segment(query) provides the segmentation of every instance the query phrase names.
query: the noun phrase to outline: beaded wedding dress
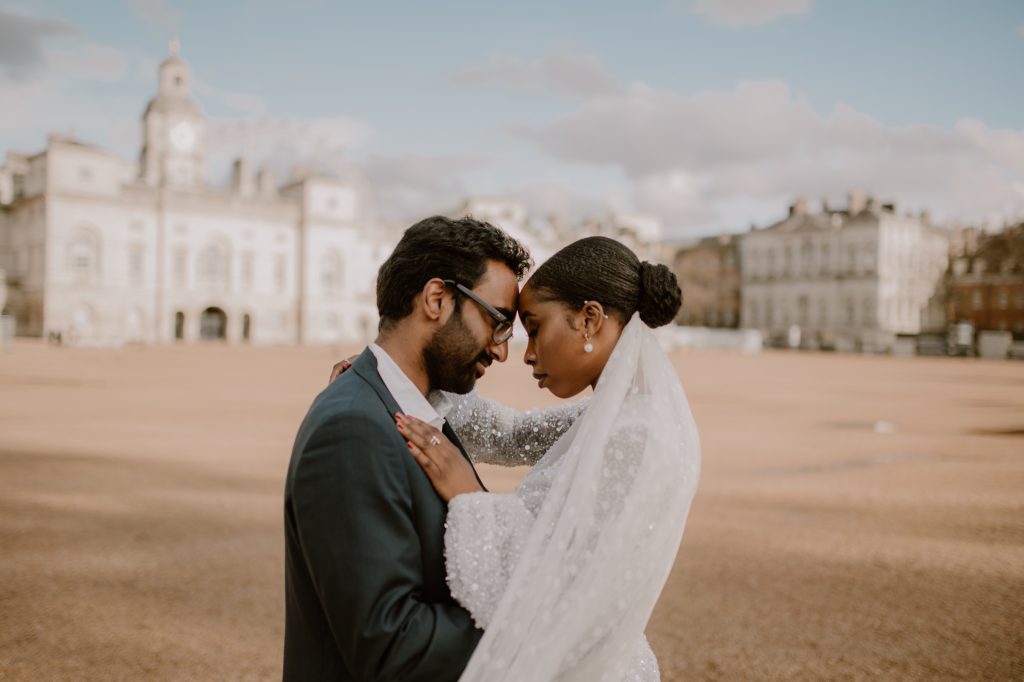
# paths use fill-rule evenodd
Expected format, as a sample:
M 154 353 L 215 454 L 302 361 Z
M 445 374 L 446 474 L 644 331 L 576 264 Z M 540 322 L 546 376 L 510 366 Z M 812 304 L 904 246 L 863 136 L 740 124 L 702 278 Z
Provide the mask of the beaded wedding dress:
M 449 504 L 445 538 L 446 565 L 450 590 L 485 632 L 461 680 L 580 680 L 658 680 L 658 665 L 642 633 L 673 565 L 699 475 L 700 451 L 697 430 L 677 374 L 649 328 L 635 316 L 624 329 L 590 400 L 547 410 L 534 410 L 521 414 L 475 395 L 455 396 L 448 419 L 474 461 L 509 465 L 537 463 L 513 494 L 472 493 L 456 496 Z

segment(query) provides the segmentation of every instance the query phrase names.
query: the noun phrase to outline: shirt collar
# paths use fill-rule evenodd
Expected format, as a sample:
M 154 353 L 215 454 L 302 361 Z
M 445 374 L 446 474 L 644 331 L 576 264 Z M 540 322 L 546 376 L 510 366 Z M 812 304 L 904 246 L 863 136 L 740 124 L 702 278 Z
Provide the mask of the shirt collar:
M 420 391 L 385 350 L 375 343 L 371 343 L 368 347 L 377 359 L 377 370 L 384 384 L 404 413 L 426 422 L 439 429 L 443 427 L 445 417 L 452 408 L 453 404 L 450 398 L 441 391 L 432 391 L 426 399 Z

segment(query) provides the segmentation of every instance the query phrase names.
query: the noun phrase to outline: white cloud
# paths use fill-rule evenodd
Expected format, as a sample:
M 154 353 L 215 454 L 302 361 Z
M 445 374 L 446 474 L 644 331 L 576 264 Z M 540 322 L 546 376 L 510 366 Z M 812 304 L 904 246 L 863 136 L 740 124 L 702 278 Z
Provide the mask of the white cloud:
M 528 88 L 541 88 L 551 92 L 582 96 L 592 96 L 618 92 L 621 88 L 618 82 L 597 57 L 590 55 L 573 54 L 566 51 L 559 51 L 547 54 L 538 59 L 530 61 L 499 52 L 492 54 L 486 63 L 461 69 L 451 78 L 454 82 L 468 85 L 491 84 Z
M 209 120 L 206 145 L 208 162 L 214 174 L 225 172 L 235 158 L 245 156 L 255 166 L 268 166 L 279 180 L 288 176 L 294 166 L 301 166 L 310 171 L 340 173 L 348 167 L 347 156 L 351 149 L 369 138 L 369 129 L 365 124 L 347 118 L 328 118 L 305 120 L 264 118 L 239 120 Z
M 68 75 L 109 82 L 121 81 L 128 69 L 129 59 L 125 54 L 116 48 L 94 44 L 79 44 L 67 49 L 51 49 L 46 52 L 46 61 L 51 68 Z
M 261 116 L 266 113 L 267 107 L 265 99 L 258 95 L 219 88 L 199 79 L 195 79 L 193 87 L 196 95 L 202 100 L 213 100 L 234 111 L 247 116 Z M 148 80 L 153 80 L 151 75 Z
M 850 187 L 860 187 L 912 209 L 927 208 L 940 217 L 980 219 L 997 214 L 1024 215 L 1024 130 L 994 130 L 978 120 L 964 119 L 951 129 L 920 125 L 893 128 L 842 104 L 826 116 L 818 114 L 804 98 L 779 81 L 743 82 L 731 91 L 711 91 L 686 96 L 637 84 L 620 95 L 590 100 L 572 114 L 543 127 L 523 132 L 543 149 L 563 161 L 617 167 L 630 179 L 635 209 L 660 213 L 670 224 L 698 231 L 745 227 L 751 218 L 762 221 L 781 212 L 795 194 L 841 199 Z
M 390 219 L 406 219 L 453 210 L 467 195 L 464 174 L 486 167 L 491 163 L 489 159 L 477 156 L 408 154 L 394 157 L 373 156 L 360 164 L 360 168 L 372 190 L 372 201 L 379 216 Z
M 696 0 L 692 7 L 693 12 L 703 16 L 714 24 L 729 26 L 747 26 L 764 24 L 786 15 L 803 15 L 810 11 L 814 0 Z
M 141 20 L 154 28 L 173 32 L 180 23 L 182 16 L 181 10 L 173 7 L 165 0 L 125 0 L 125 3 L 133 13 Z
M 64 19 L 40 19 L 16 14 L 0 9 L 0 72 L 12 80 L 24 80 L 45 66 L 46 61 L 43 43 L 50 38 L 80 35 L 78 30 Z

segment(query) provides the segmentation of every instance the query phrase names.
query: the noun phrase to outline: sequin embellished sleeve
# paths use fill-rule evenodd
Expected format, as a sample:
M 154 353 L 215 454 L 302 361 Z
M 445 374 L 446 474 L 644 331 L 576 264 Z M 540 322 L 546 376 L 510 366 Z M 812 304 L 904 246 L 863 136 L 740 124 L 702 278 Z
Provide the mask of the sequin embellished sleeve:
M 478 627 L 486 629 L 506 588 L 534 519 L 520 498 L 513 494 L 470 493 L 456 496 L 450 501 L 445 536 L 445 549 L 447 580 L 453 597 L 469 611 Z
M 585 409 L 590 399 L 586 398 L 576 402 L 543 409 L 537 408 L 521 412 L 490 399 L 484 398 L 475 391 L 464 395 L 446 394 L 453 404 L 446 418 L 461 440 L 473 462 L 506 466 L 534 465 L 565 432 Z

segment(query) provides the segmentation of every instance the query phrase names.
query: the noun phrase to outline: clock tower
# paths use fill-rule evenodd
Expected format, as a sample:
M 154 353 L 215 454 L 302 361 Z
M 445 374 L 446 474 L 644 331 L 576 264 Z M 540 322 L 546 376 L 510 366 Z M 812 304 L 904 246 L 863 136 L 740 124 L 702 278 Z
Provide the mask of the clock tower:
M 205 130 L 205 120 L 199 106 L 191 94 L 191 71 L 186 62 L 179 56 L 180 46 L 176 39 L 170 44 L 170 55 L 160 64 L 158 93 L 148 104 L 143 117 L 144 141 L 140 159 L 140 173 L 144 182 L 152 186 L 201 187 L 204 182 L 203 142 Z

